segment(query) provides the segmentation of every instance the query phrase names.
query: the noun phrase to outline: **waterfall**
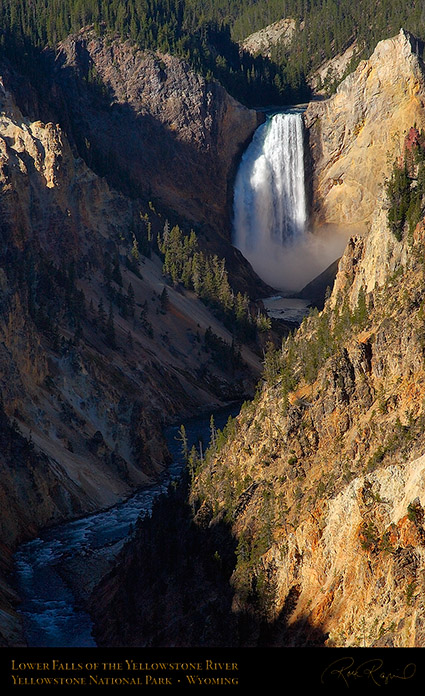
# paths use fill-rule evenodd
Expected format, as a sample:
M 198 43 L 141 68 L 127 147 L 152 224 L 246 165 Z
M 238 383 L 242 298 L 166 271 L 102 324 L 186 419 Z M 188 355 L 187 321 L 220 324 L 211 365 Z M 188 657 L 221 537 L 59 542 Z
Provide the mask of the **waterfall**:
M 302 243 L 306 234 L 307 212 L 304 173 L 303 119 L 300 111 L 275 114 L 257 129 L 250 145 L 243 156 L 236 178 L 234 196 L 234 218 L 233 243 L 250 262 L 256 272 L 267 282 L 279 288 L 294 286 L 293 274 L 285 271 L 287 252 Z
M 310 230 L 307 212 L 304 163 L 304 126 L 302 112 L 296 109 L 268 117 L 266 122 L 258 127 L 251 142 L 243 156 L 236 177 L 234 195 L 233 243 L 250 263 L 259 277 L 278 291 L 297 292 L 321 273 L 342 254 L 350 231 L 337 225 L 328 224 L 320 229 Z
M 276 114 L 258 128 L 251 144 L 244 155 L 237 176 L 235 189 L 234 214 L 235 244 L 242 252 L 261 248 L 263 244 L 271 240 L 284 244 L 297 238 L 304 233 L 306 221 L 306 205 L 304 181 L 303 117 L 298 113 Z

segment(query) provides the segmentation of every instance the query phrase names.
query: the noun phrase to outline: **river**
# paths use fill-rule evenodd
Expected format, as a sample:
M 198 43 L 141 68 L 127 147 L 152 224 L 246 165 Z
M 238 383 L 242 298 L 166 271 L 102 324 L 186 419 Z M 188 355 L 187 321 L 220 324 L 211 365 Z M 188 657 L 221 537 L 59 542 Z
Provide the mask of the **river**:
M 180 477 L 184 464 L 178 435 L 180 424 L 166 429 L 165 435 L 173 462 L 160 482 L 152 486 L 142 488 L 126 501 L 104 511 L 47 529 L 36 538 L 20 546 L 15 555 L 15 574 L 17 590 L 22 602 L 18 608 L 23 620 L 25 636 L 28 647 L 97 647 L 91 634 L 92 626 L 90 617 L 75 597 L 70 587 L 63 577 L 61 566 L 74 556 L 87 559 L 87 564 L 96 562 L 96 558 L 104 560 L 105 554 L 110 558 L 114 558 L 128 537 L 132 526 L 140 515 L 150 515 L 155 497 L 166 492 L 171 481 Z M 202 441 L 204 449 L 209 443 L 211 412 L 207 415 L 191 418 L 184 423 L 190 447 Z M 222 429 L 230 416 L 238 415 L 241 404 L 234 404 L 213 414 L 216 427 Z
M 311 304 L 310 300 L 288 297 L 281 295 L 278 295 L 263 299 L 263 303 L 268 316 L 275 319 L 282 320 L 299 325 L 300 325 L 304 317 L 309 314 Z

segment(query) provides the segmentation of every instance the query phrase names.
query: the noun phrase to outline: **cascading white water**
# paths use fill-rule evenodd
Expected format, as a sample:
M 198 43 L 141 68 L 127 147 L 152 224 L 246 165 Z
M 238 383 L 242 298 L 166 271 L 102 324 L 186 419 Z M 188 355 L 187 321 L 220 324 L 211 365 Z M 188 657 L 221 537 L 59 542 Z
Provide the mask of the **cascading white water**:
M 271 241 L 281 245 L 297 239 L 304 233 L 306 222 L 306 201 L 304 179 L 304 157 L 302 116 L 298 113 L 276 114 L 258 128 L 251 144 L 244 155 L 237 175 L 234 200 L 234 244 L 243 252 L 259 251 Z
M 288 253 L 302 242 L 306 233 L 307 213 L 305 185 L 303 120 L 300 112 L 277 113 L 258 128 L 249 147 L 243 157 L 236 177 L 234 197 L 234 224 L 233 243 L 250 262 L 254 269 L 265 281 L 278 288 L 294 289 L 293 273 L 287 269 Z M 301 287 L 304 280 L 300 277 L 294 284 Z
M 309 228 L 305 184 L 304 157 L 304 123 L 301 109 L 271 115 L 256 131 L 252 141 L 242 158 L 235 182 L 234 197 L 233 243 L 250 263 L 260 278 L 276 289 L 293 292 L 300 290 L 329 266 L 343 251 L 347 237 L 346 231 L 328 226 L 326 231 L 312 233 Z

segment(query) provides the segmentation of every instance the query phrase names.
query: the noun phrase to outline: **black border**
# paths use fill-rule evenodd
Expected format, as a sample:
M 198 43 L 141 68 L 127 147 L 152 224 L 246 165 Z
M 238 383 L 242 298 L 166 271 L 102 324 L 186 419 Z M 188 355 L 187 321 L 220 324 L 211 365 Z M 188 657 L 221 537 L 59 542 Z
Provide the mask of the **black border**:
M 182 693 L 246 693 L 254 691 L 267 694 L 296 693 L 302 689 L 312 694 L 321 693 L 422 693 L 425 682 L 425 654 L 422 648 L 196 648 L 4 648 L 0 650 L 1 668 L 1 685 L 7 688 L 7 694 L 28 693 L 77 692 L 129 694 Z M 78 678 L 77 684 L 40 685 L 40 680 L 47 678 L 67 679 Z M 192 664 L 198 665 L 197 669 L 165 669 L 156 667 L 157 663 Z M 48 663 L 49 669 L 18 669 L 21 663 Z M 132 672 L 126 669 L 125 659 L 143 667 Z M 54 660 L 68 668 L 51 670 Z M 101 666 L 96 670 L 86 670 L 85 665 L 95 663 Z M 123 669 L 110 669 L 102 664 L 121 664 Z M 197 675 L 190 684 L 185 674 Z M 133 684 L 122 684 L 122 679 L 135 680 Z M 14 682 L 12 675 L 21 679 L 21 683 Z M 98 676 L 88 683 L 91 674 Z M 16 668 L 12 670 L 13 660 Z

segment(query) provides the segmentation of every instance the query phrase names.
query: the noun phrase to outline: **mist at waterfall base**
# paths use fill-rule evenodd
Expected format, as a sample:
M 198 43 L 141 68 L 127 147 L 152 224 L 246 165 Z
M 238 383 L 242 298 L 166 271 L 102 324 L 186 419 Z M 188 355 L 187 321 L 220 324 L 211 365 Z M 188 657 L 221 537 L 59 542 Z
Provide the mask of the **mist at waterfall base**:
M 347 236 L 342 234 L 340 228 L 331 228 L 318 234 L 305 230 L 303 236 L 295 240 L 291 240 L 283 245 L 276 242 L 272 239 L 265 240 L 257 246 L 253 253 L 241 251 L 253 267 L 258 276 L 273 288 L 286 294 L 299 292 L 312 280 L 320 274 L 343 253 L 347 240 Z
M 336 228 L 327 228 L 326 232 L 313 234 L 308 228 L 307 204 L 305 187 L 304 138 L 302 113 L 299 109 L 270 116 L 256 131 L 252 141 L 244 154 L 236 177 L 234 197 L 233 243 L 250 263 L 258 276 L 275 289 L 287 292 L 297 292 L 323 271 L 341 255 L 348 237 Z

